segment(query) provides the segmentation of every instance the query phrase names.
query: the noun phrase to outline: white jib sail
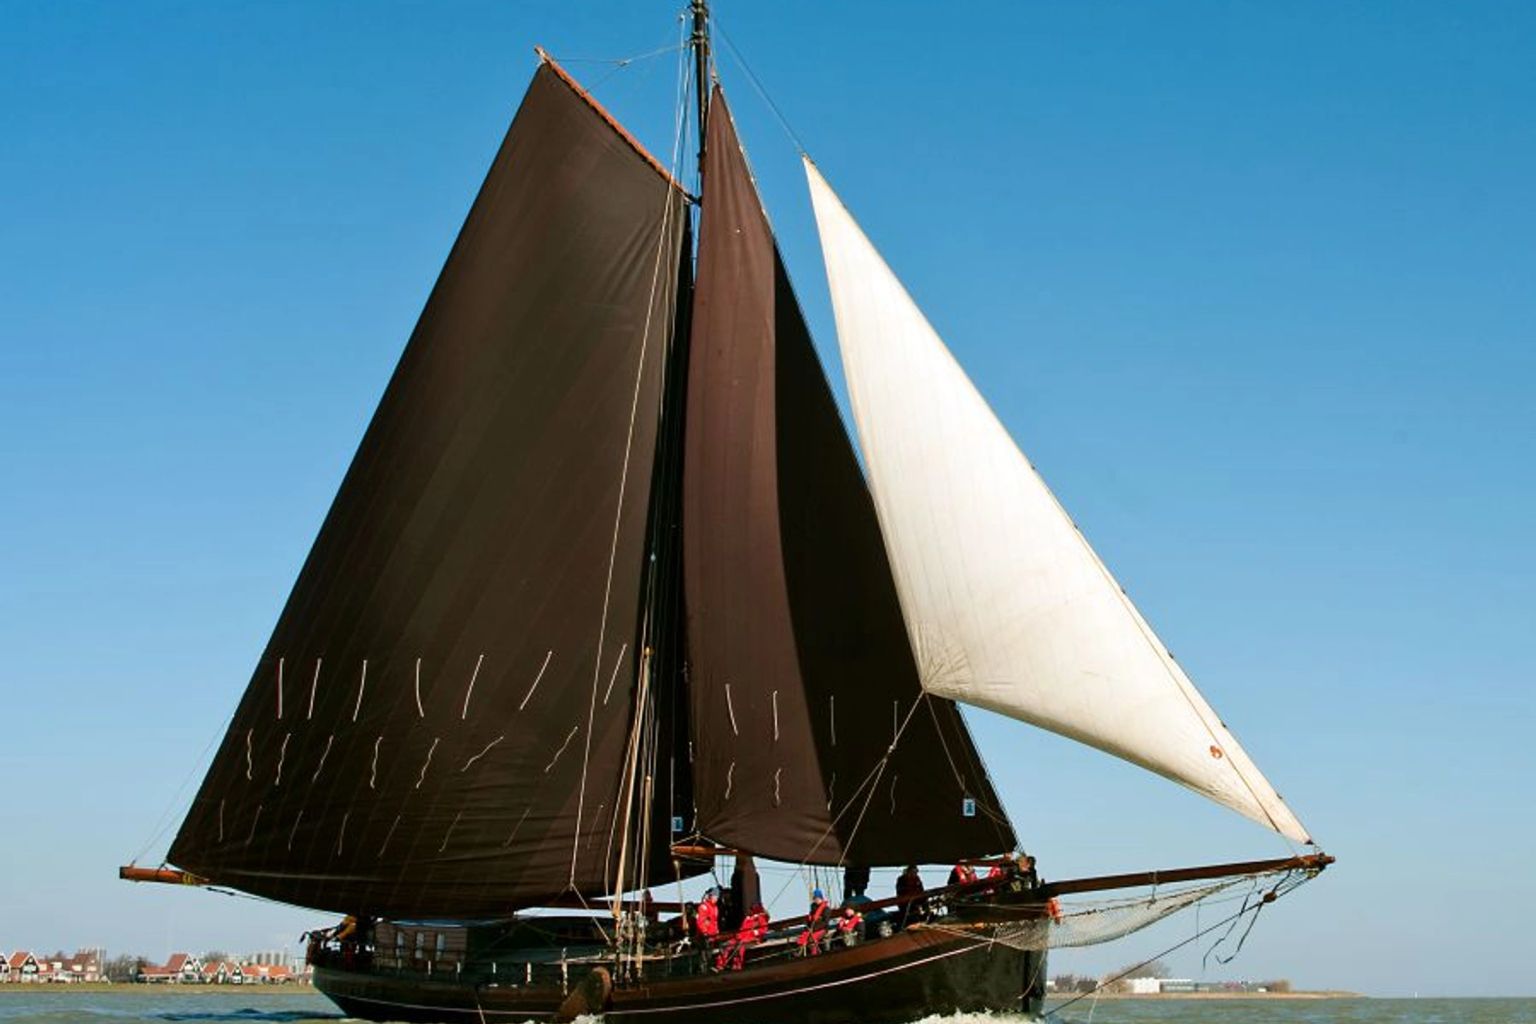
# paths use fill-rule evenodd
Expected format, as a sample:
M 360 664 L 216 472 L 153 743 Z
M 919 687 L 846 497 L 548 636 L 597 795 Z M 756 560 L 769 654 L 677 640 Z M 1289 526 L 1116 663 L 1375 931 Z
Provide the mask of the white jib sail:
M 881 528 L 923 684 L 929 692 L 1001 713 L 1081 741 L 1156 772 L 1298 841 L 1309 841 L 1306 831 L 1143 619 L 810 160 L 806 164 L 852 406 Z

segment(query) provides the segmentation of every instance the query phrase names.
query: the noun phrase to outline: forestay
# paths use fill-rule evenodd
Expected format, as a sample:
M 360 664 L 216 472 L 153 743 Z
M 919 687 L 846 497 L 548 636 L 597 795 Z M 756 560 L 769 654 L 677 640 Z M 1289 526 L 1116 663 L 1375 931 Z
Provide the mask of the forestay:
M 1159 773 L 1298 841 L 1308 841 L 1305 830 L 1140 615 L 810 160 L 805 161 L 824 254 L 846 377 L 880 523 L 924 689 L 998 712 L 1081 741 Z

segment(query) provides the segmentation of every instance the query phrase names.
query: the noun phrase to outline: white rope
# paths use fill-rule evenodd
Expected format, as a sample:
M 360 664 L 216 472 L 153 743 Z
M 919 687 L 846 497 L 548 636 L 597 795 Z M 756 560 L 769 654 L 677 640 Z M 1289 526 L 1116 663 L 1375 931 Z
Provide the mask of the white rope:
M 471 757 L 468 760 L 460 771 L 461 774 L 467 772 L 472 765 L 478 760 L 485 756 L 488 752 L 505 738 L 504 734 L 498 736 L 487 744 L 482 750 Z
M 591 740 L 605 643 L 608 612 L 611 599 L 613 577 L 633 445 L 633 438 L 641 390 L 645 375 L 645 359 L 649 345 L 651 323 L 654 311 L 654 296 L 658 281 L 665 237 L 665 229 L 658 241 L 651 293 L 644 325 L 632 398 L 609 553 L 593 674 L 576 814 L 568 885 L 574 887 L 587 780 L 590 763 Z M 666 184 L 669 202 L 672 185 L 669 180 Z
M 323 748 L 322 755 L 312 776 L 311 782 L 312 786 L 318 779 L 334 742 L 334 733 L 328 736 L 325 747 Z
M 376 789 L 376 783 L 379 755 L 383 737 L 381 733 L 376 739 L 373 749 L 372 762 L 371 760 L 369 786 L 370 790 Z
M 472 673 L 466 692 L 461 712 L 461 720 L 467 719 L 467 711 L 478 676 L 480 670 L 486 657 L 482 652 L 478 658 Z
M 620 651 L 615 660 L 615 664 L 606 688 L 602 702 L 605 707 L 611 696 L 618 675 L 623 664 L 624 657 L 627 652 L 627 641 L 621 647 Z
M 543 677 L 552 658 L 552 648 L 547 654 L 530 687 L 518 707 L 518 711 L 523 711 Z
M 366 685 L 366 675 L 368 663 L 367 659 L 363 659 L 362 663 L 360 683 L 352 718 L 354 724 L 358 719 Z
M 653 263 L 653 270 L 633 389 L 604 589 L 583 753 L 567 887 L 574 891 L 589 768 L 592 738 L 614 572 L 641 391 L 645 376 L 646 362 L 667 239 L 674 226 L 670 215 L 673 203 L 672 192 L 676 169 L 681 158 L 683 128 L 686 118 L 686 77 L 680 74 L 679 100 L 674 121 L 673 172 L 664 183 L 662 214 Z
M 436 749 L 440 741 L 440 737 L 435 737 L 429 748 L 425 759 L 421 768 L 418 780 L 414 787 L 417 791 L 422 787 L 430 764 Z
M 309 699 L 306 720 L 312 720 L 322 662 L 323 658 L 317 657 L 316 662 Z
M 401 815 L 397 814 L 378 852 L 378 858 L 382 858 L 385 851 L 401 820 Z
M 280 786 L 281 782 L 283 766 L 286 758 L 286 752 L 291 736 L 291 732 L 285 734 L 280 747 L 280 752 L 275 772 L 274 787 Z
M 928 697 L 925 693 L 914 702 L 906 717 L 901 723 L 890 747 L 855 789 L 841 809 L 837 812 L 797 867 L 797 871 L 803 873 L 810 863 L 810 859 L 832 833 L 838 823 L 858 799 L 861 793 L 865 794 L 860 811 L 837 862 L 839 867 L 844 863 L 847 847 L 852 844 L 878 786 L 878 781 L 896 748 L 916 709 Z M 776 902 L 794 881 L 792 877 L 779 890 L 770 902 Z

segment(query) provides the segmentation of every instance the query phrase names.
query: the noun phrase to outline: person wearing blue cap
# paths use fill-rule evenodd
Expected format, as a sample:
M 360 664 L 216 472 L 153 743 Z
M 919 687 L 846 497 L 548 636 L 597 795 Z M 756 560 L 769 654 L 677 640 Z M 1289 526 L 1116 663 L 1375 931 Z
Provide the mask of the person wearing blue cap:
M 806 927 L 797 940 L 800 955 L 818 956 L 821 950 L 821 946 L 826 930 L 829 905 L 821 889 L 816 887 L 813 892 L 806 920 Z

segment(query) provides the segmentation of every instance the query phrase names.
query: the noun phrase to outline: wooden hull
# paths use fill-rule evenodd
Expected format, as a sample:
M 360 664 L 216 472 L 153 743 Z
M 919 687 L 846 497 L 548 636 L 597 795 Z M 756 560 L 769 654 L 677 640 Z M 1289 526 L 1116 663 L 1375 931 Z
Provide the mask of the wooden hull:
M 613 989 L 603 1013 L 604 1020 L 652 1023 L 727 1021 L 731 1024 L 838 1024 L 851 1021 L 902 1024 L 930 1014 L 969 1011 L 1038 1012 L 1044 989 L 1045 953 L 1018 950 L 982 939 L 918 925 L 881 939 L 803 959 L 781 960 L 732 972 L 648 980 Z M 313 983 L 350 1016 L 377 1021 L 441 1022 L 445 1024 L 505 1024 L 512 1021 L 555 1019 L 566 998 L 566 987 L 555 985 L 500 985 L 429 979 L 421 975 L 352 970 L 316 965 Z M 572 969 L 571 987 L 581 982 Z

